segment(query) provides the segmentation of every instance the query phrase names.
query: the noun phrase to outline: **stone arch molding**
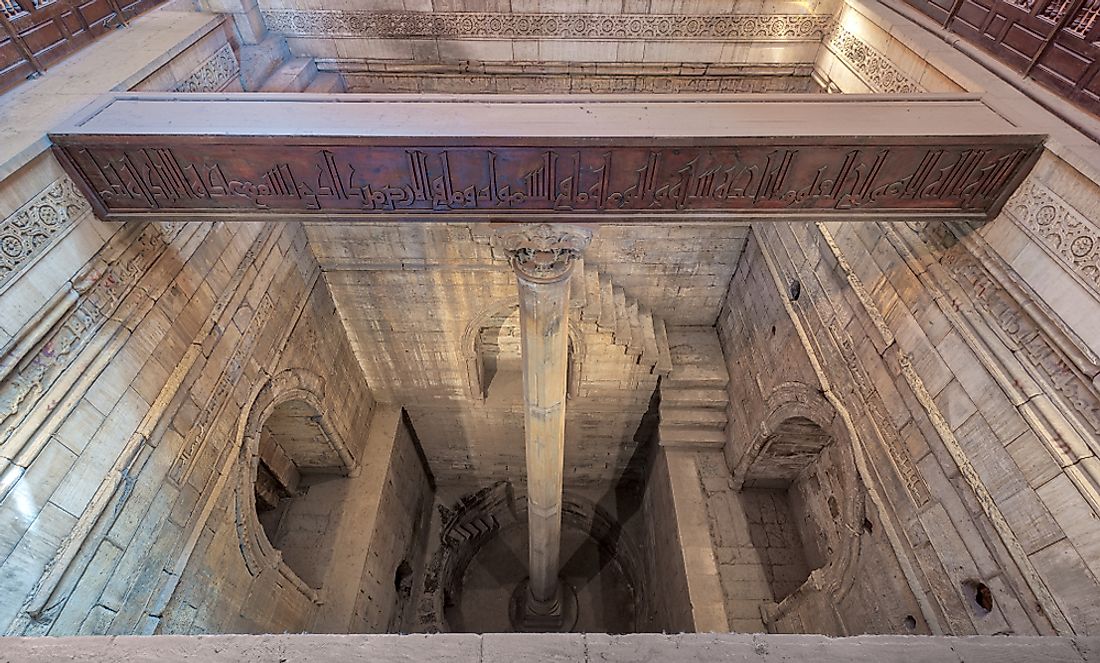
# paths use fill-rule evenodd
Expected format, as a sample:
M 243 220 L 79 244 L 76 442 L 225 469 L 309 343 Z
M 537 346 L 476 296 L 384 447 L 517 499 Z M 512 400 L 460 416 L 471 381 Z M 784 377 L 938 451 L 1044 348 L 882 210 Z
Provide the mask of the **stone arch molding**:
M 786 382 L 779 385 L 765 397 L 765 416 L 752 440 L 747 453 L 734 472 L 734 485 L 739 490 L 742 486 L 747 472 L 754 462 L 765 454 L 784 423 L 796 419 L 809 420 L 832 438 L 831 446 L 837 446 L 843 455 L 842 473 L 849 489 L 843 492 L 843 499 L 839 505 L 840 545 L 832 553 L 824 566 L 812 570 L 804 583 L 779 603 L 771 605 L 766 611 L 766 625 L 771 626 L 819 594 L 824 594 L 833 609 L 846 597 L 855 584 L 862 542 L 861 527 L 867 512 L 866 491 L 855 461 L 852 441 L 835 408 L 819 390 L 801 382 Z
M 481 330 L 495 318 L 508 314 L 519 306 L 518 299 L 513 297 L 496 301 L 470 320 L 465 329 L 461 341 L 461 351 L 466 367 L 466 380 L 467 394 L 472 401 L 484 401 L 485 387 L 480 356 L 477 347 L 477 339 Z M 569 321 L 569 342 L 573 348 L 567 391 L 568 397 L 576 397 L 583 380 L 582 374 L 586 349 L 584 333 L 576 321 L 577 316 L 572 315 Z
M 282 371 L 254 390 L 239 419 L 236 440 L 239 456 L 235 474 L 235 523 L 242 554 L 249 573 L 256 577 L 265 572 L 275 571 L 285 578 L 289 584 L 319 606 L 321 601 L 316 591 L 307 584 L 283 561 L 282 553 L 270 543 L 257 517 L 254 486 L 258 473 L 260 436 L 264 424 L 279 405 L 295 400 L 305 402 L 319 414 L 317 422 L 335 453 L 341 460 L 345 473 L 350 474 L 356 470 L 356 464 L 340 434 L 333 429 L 323 414 L 326 383 L 322 376 L 304 369 L 295 368 Z
M 742 460 L 732 470 L 735 489 L 740 490 L 750 467 L 765 453 L 783 423 L 795 418 L 807 419 L 826 432 L 832 432 L 832 425 L 836 418 L 836 411 L 818 390 L 804 383 L 791 381 L 779 384 L 764 399 L 764 410 L 766 414 L 757 429 Z

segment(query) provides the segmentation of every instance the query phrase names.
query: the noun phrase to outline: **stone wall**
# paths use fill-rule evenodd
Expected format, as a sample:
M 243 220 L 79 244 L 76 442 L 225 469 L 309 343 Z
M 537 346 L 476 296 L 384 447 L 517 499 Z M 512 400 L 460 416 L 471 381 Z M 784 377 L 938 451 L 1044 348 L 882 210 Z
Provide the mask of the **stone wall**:
M 776 225 L 760 230 L 764 252 L 770 256 L 777 291 L 794 278 L 802 283 L 802 296 L 790 305 L 804 347 L 810 352 L 828 398 L 858 433 L 857 464 L 879 518 L 870 517 L 876 532 L 884 528 L 932 630 L 956 633 L 1012 632 L 1017 633 L 1090 632 L 1097 623 L 1084 593 L 1093 593 L 1096 581 L 1087 561 L 1094 557 L 1076 525 L 1095 521 L 1071 468 L 1060 470 L 1055 453 L 1069 451 L 1050 436 L 1038 412 L 1062 418 L 1079 406 L 1068 404 L 1048 410 L 1042 401 L 1059 398 L 1057 388 L 1035 390 L 1031 399 L 1011 396 L 1028 383 L 1012 384 L 1007 375 L 1030 375 L 1027 356 L 1012 353 L 994 329 L 1011 318 L 985 318 L 980 299 L 999 296 L 1006 305 L 1013 298 L 998 292 L 997 280 L 986 278 L 977 289 L 963 279 L 989 272 L 962 241 L 949 248 L 951 229 L 941 225 L 835 224 L 814 226 Z M 1031 316 L 1020 311 L 1013 324 L 1033 323 L 1043 305 L 1031 299 Z M 1032 343 L 1051 343 L 1037 328 Z M 1069 513 L 1081 514 L 1080 521 L 1066 520 Z M 993 601 L 979 599 L 987 590 Z
M 796 296 L 790 283 L 776 284 L 755 235 L 732 281 L 731 297 L 717 324 L 730 374 L 731 421 L 725 461 L 700 462 L 716 556 L 725 595 L 731 630 L 769 630 L 839 634 L 925 631 L 918 604 L 887 540 L 873 532 L 875 516 L 867 510 L 867 489 L 855 463 L 855 444 L 832 405 L 823 398 L 814 368 L 781 301 Z M 808 292 L 797 292 L 797 302 L 813 295 Z M 754 292 L 752 299 L 738 296 L 740 292 Z M 723 482 L 722 469 L 733 469 Z
M 497 329 L 518 307 L 515 279 L 504 254 L 492 248 L 490 224 L 306 224 L 312 250 L 317 255 L 362 368 L 379 399 L 405 405 L 438 482 L 483 485 L 522 477 L 525 468 L 522 431 L 523 410 L 516 384 L 509 391 L 503 383 L 494 384 L 490 399 L 483 399 L 475 387 L 479 330 L 490 328 L 494 339 L 502 338 Z M 712 324 L 744 243 L 746 226 L 674 226 L 656 224 L 643 226 L 610 225 L 599 228 L 585 256 L 585 277 L 598 274 L 654 315 L 674 324 Z M 566 427 L 566 486 L 611 486 L 631 468 L 637 448 L 636 439 L 656 384 L 656 376 L 594 322 L 597 305 L 577 306 L 570 313 L 573 358 Z
M 668 632 L 690 632 L 695 630 L 695 624 L 685 567 L 684 555 L 677 525 L 678 514 L 666 454 L 661 452 L 655 455 L 647 478 L 642 514 L 648 539 L 646 549 L 645 570 L 650 579 L 649 590 L 652 596 L 653 615 L 651 622 L 653 629 Z

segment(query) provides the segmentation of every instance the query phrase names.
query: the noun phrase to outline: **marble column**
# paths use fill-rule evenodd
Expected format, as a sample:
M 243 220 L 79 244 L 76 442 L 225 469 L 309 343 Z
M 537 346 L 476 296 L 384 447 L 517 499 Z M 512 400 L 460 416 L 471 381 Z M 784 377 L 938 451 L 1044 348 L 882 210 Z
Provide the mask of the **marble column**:
M 569 607 L 559 579 L 564 440 L 568 361 L 568 316 L 571 278 L 577 259 L 590 241 L 591 233 L 583 228 L 542 224 L 511 227 L 497 233 L 497 245 L 509 252 L 519 291 L 525 422 L 529 540 L 529 575 L 522 607 L 519 627 L 527 626 L 532 630 L 557 630 L 568 620 Z

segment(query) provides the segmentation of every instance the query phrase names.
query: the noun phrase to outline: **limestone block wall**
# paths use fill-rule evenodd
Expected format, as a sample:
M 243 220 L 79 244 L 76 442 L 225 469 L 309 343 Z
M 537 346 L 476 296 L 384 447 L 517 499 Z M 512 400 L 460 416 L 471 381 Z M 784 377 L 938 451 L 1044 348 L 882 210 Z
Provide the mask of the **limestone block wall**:
M 439 484 L 476 481 L 479 486 L 523 476 L 522 407 L 518 392 L 510 402 L 503 393 L 483 401 L 473 387 L 471 364 L 477 363 L 476 344 L 479 328 L 502 323 L 518 303 L 514 278 L 505 256 L 491 248 L 489 224 L 307 224 L 311 247 L 321 265 L 359 361 L 378 399 L 405 405 Z M 585 255 L 586 265 L 609 277 L 611 282 L 669 324 L 712 324 L 744 243 L 746 226 L 601 226 Z M 592 313 L 576 307 L 570 314 L 578 385 L 567 407 L 566 482 L 571 485 L 604 485 L 621 477 L 634 460 L 639 432 L 657 377 L 592 324 L 580 322 Z
M 817 76 L 835 92 L 971 91 L 1018 126 L 1049 136 L 1042 158 L 996 219 L 984 224 L 828 224 L 820 239 L 794 226 L 763 231 L 761 244 L 779 246 L 782 279 L 808 273 L 799 263 L 817 264 L 815 280 L 824 283 L 822 270 L 844 272 L 839 290 L 824 285 L 813 306 L 829 305 L 805 325 L 827 368 L 830 353 L 852 363 L 840 344 L 812 331 L 821 319 L 832 325 L 857 319 L 864 332 L 851 335 L 854 350 L 869 342 L 882 359 L 866 355 L 862 369 L 890 412 L 898 438 L 892 464 L 909 498 L 884 488 L 883 499 L 891 499 L 922 574 L 935 565 L 927 557 L 935 549 L 951 582 L 931 588 L 944 630 L 1003 628 L 1002 621 L 1015 632 L 1094 632 L 1097 615 L 1085 593 L 1094 591 L 1098 579 L 1093 542 L 1098 522 L 1096 454 L 1100 445 L 1098 363 L 1100 304 L 1096 267 L 1100 254 L 1100 228 L 1096 223 L 1100 186 L 1100 148 L 1095 120 L 1044 93 L 1011 76 L 999 77 L 955 48 L 950 40 L 911 21 L 900 3 L 853 0 L 841 6 L 836 30 L 818 57 Z M 1007 593 L 1013 607 L 1002 616 L 974 618 L 945 591 L 993 573 L 992 597 Z M 886 375 L 866 368 L 884 362 Z M 1046 109 L 1061 108 L 1062 118 Z
M 273 381 L 310 389 L 333 437 L 341 441 L 352 466 L 369 456 L 364 449 L 373 401 L 300 226 L 220 223 L 108 224 L 97 221 L 53 161 L 44 156 L 0 185 L 8 210 L 4 222 L 21 249 L 6 252 L 0 294 L 2 310 L 0 489 L 0 619 L 6 632 L 33 634 L 299 630 L 311 628 L 318 602 L 284 574 L 246 561 L 238 479 L 250 463 L 238 431 L 258 393 Z M 364 504 L 359 517 L 381 510 L 379 530 L 405 531 L 358 581 L 392 589 L 344 604 L 363 630 L 386 630 L 393 623 L 395 557 L 416 557 L 416 511 L 426 508 L 424 473 L 408 440 L 391 433 L 389 446 L 401 448 L 393 463 L 380 463 L 397 506 Z M 368 548 L 353 548 L 365 566 Z M 339 527 L 354 530 L 362 523 L 350 520 Z
M 642 511 L 648 542 L 645 559 L 645 570 L 650 579 L 650 588 L 654 615 L 653 624 L 654 629 L 672 633 L 695 631 L 695 623 L 686 573 L 684 556 L 677 525 L 677 507 L 673 494 L 672 479 L 667 458 L 664 453 L 658 453 L 655 457 L 647 478 Z
M 277 233 L 287 233 L 305 252 L 294 257 L 312 269 L 310 291 L 300 296 L 298 312 L 291 309 L 286 317 L 272 319 L 274 324 L 293 325 L 293 329 L 271 367 L 249 386 L 243 404 L 226 413 L 232 427 L 222 449 L 224 484 L 213 486 L 208 498 L 213 504 L 187 558 L 181 558 L 178 584 L 165 607 L 157 633 L 210 632 L 266 632 L 311 630 L 320 603 L 325 603 L 331 589 L 349 583 L 357 587 L 359 579 L 340 567 L 361 568 L 369 553 L 365 547 L 356 547 L 350 564 L 341 548 L 349 544 L 340 538 L 344 529 L 358 530 L 360 524 L 349 519 L 351 509 L 360 520 L 377 515 L 380 505 L 355 501 L 364 489 L 359 478 L 367 474 L 366 464 L 374 461 L 388 469 L 383 450 L 369 448 L 368 431 L 375 403 L 352 357 L 343 331 L 334 315 L 335 307 L 305 248 L 301 228 L 292 226 L 274 226 Z M 337 441 L 346 446 L 352 460 L 351 477 L 338 474 L 310 487 L 311 496 L 322 498 L 318 506 L 330 505 L 308 526 L 323 548 L 309 551 L 283 561 L 264 544 L 252 501 L 254 452 L 250 447 L 248 427 L 268 400 L 269 386 L 272 400 L 308 393 L 323 427 Z M 394 542 L 412 534 L 415 517 L 394 528 Z M 313 566 L 309 578 L 298 577 L 295 567 L 303 563 Z M 275 281 L 269 294 L 283 297 L 284 289 Z M 344 605 L 344 625 L 351 623 L 352 606 Z M 406 485 L 417 490 L 424 482 L 412 476 Z M 388 565 L 388 555 L 371 550 Z M 390 433 L 389 447 L 401 443 Z
M 701 457 L 699 464 L 715 553 L 731 631 L 819 632 L 828 634 L 928 632 L 919 602 L 882 527 L 865 477 L 858 468 L 861 441 L 823 397 L 810 359 L 781 301 L 792 297 L 789 284 L 776 284 L 756 236 L 757 229 L 731 283 L 730 298 L 717 325 L 730 375 L 731 416 L 725 462 Z M 812 292 L 804 286 L 796 301 L 817 301 Z M 872 400 L 867 405 L 881 415 L 881 405 Z
M 1017 300 L 1008 293 L 1011 276 L 988 277 L 997 262 L 982 252 L 976 233 L 938 224 L 884 224 L 776 225 L 760 229 L 761 245 L 773 264 L 777 292 L 792 279 L 800 280 L 803 295 L 789 305 L 803 346 L 809 352 L 829 399 L 856 430 L 864 456 L 858 467 L 879 518 L 875 531 L 884 529 L 933 632 L 1090 633 L 1097 627 L 1091 596 L 1096 586 L 1090 535 L 1097 521 L 1088 500 L 1087 465 L 1065 461 L 1077 448 L 1067 442 L 1074 438 L 1087 448 L 1096 443 L 1077 419 L 1090 402 L 1062 400 L 1071 372 L 1053 383 L 1007 334 L 1027 332 L 1030 346 L 1048 348 L 1037 356 L 1059 356 L 1061 346 L 1041 326 L 1058 320 L 1039 298 Z M 996 310 L 982 302 L 996 300 Z

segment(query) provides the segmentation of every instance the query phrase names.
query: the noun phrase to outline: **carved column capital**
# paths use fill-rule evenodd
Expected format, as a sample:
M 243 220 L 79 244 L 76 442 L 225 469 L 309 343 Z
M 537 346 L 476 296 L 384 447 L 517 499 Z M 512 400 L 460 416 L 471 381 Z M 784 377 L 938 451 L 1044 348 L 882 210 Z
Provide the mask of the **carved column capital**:
M 576 260 L 590 243 L 591 231 L 582 227 L 554 224 L 517 224 L 497 231 L 493 239 L 494 245 L 509 253 L 512 268 L 520 278 L 541 283 L 555 282 L 569 277 Z

